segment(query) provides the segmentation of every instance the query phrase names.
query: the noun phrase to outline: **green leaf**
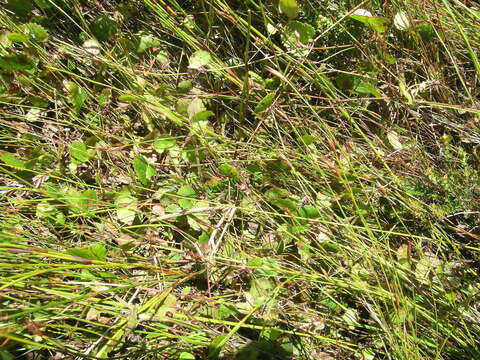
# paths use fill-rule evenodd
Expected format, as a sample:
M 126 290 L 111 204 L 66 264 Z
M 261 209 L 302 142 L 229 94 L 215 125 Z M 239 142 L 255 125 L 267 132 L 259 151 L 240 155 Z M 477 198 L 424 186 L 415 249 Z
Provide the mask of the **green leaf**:
M 315 207 L 311 205 L 306 205 L 302 207 L 301 207 L 298 212 L 298 215 L 302 217 L 309 218 L 309 219 L 316 218 L 320 216 L 320 214 L 319 210 Z
M 291 226 L 289 230 L 291 234 L 300 234 L 304 233 L 310 229 L 310 226 L 306 225 L 293 225 L 295 226 Z
M 51 183 L 46 182 L 43 186 L 43 188 L 46 194 L 47 194 L 54 199 L 61 201 L 62 195 L 63 195 L 62 188 L 59 186 L 55 185 Z
M 5 6 L 5 8 L 11 11 L 17 16 L 21 18 L 26 18 L 29 14 L 35 7 L 32 1 L 30 0 L 7 0 Z
M 35 212 L 36 217 L 42 219 L 46 218 L 47 219 L 53 223 L 61 225 L 65 224 L 65 216 L 58 208 L 58 207 L 51 204 L 47 202 L 41 202 L 37 204 L 36 209 L 36 214 Z
M 298 4 L 296 0 L 279 0 L 279 11 L 287 16 L 289 20 L 291 20 L 295 19 L 298 15 Z
M 176 146 L 176 139 L 168 135 L 160 135 L 158 140 L 154 142 L 153 146 L 156 151 L 161 152 L 166 149 L 172 148 Z
M 299 138 L 302 145 L 303 145 L 307 146 L 315 143 L 319 141 L 320 140 L 316 137 L 309 135 L 304 135 Z
M 356 76 L 351 74 L 341 73 L 336 77 L 335 81 L 337 86 L 337 87 L 343 90 L 348 90 L 352 89 L 355 83 L 355 81 L 359 78 Z
M 296 201 L 288 199 L 280 199 L 273 202 L 271 203 L 274 205 L 282 209 L 290 209 L 288 210 L 294 211 L 297 209 L 297 205 Z
M 203 232 L 205 238 L 201 239 L 208 242 L 209 235 L 213 228 L 210 219 L 208 212 L 194 212 L 196 213 L 186 216 L 187 223 L 193 231 Z M 187 209 L 200 208 L 206 207 L 210 204 L 208 202 L 195 200 L 194 202 L 188 200 L 186 204 L 191 203 L 189 207 L 182 206 L 182 201 L 187 199 L 180 199 L 179 202 L 183 209 Z
M 190 162 L 191 163 L 197 163 L 204 160 L 206 156 L 205 157 L 205 152 L 203 149 L 192 146 L 188 146 L 184 148 L 184 149 L 181 153 L 182 158 L 186 161 Z
M 379 50 L 378 55 L 379 53 L 379 58 L 386 62 L 387 64 L 392 65 L 396 63 L 396 59 L 389 53 L 386 51 Z
M 212 115 L 213 117 L 214 113 L 208 110 L 199 113 L 194 116 L 195 117 L 191 119 L 191 129 L 194 131 L 200 132 L 201 133 L 207 130 L 209 126 L 209 122 L 208 120 Z
M 23 54 L 19 54 L 15 55 L 10 55 L 0 56 L 0 67 L 8 72 L 12 72 L 16 70 L 30 70 L 34 68 L 35 64 L 27 55 Z
M 69 150 L 69 154 L 71 155 L 73 163 L 78 165 L 84 163 L 88 161 L 94 156 L 95 152 L 93 149 L 88 149 L 86 145 L 83 142 L 79 141 L 75 141 L 70 145 Z
M 7 166 L 17 169 L 22 170 L 26 169 L 26 166 L 24 162 L 18 158 L 15 154 L 8 152 L 4 152 L 0 154 L 0 160 L 4 162 Z
M 132 94 L 124 94 L 119 96 L 118 100 L 122 102 L 132 103 L 139 102 L 143 100 L 142 98 L 136 95 Z
M 331 310 L 337 312 L 341 310 L 342 308 L 336 301 L 330 298 L 326 298 L 324 299 L 319 301 L 319 304 L 326 307 Z
M 252 78 L 252 80 L 260 84 L 265 85 L 265 80 L 258 74 L 252 71 L 248 71 L 248 75 Z
M 175 313 L 176 311 L 176 306 L 177 300 L 176 296 L 172 294 L 168 294 L 165 298 L 161 305 L 162 306 L 159 306 L 155 313 L 155 318 L 161 320 L 165 317 L 168 312 Z
M 52 4 L 49 2 L 52 0 L 34 0 L 34 1 L 38 7 L 42 9 L 42 10 L 46 10 L 52 7 Z
M 92 32 L 98 40 L 102 41 L 106 41 L 114 35 L 117 31 L 117 24 L 114 20 L 109 17 L 105 15 L 100 15 L 102 16 L 97 17 L 94 22 L 92 26 Z
M 134 170 L 141 183 L 145 186 L 147 185 L 149 180 L 156 174 L 155 167 L 151 164 L 149 164 L 147 160 L 142 155 L 138 156 L 134 159 L 133 164 Z
M 0 349 L 0 359 L 3 360 L 14 360 L 16 356 L 14 357 L 10 352 L 5 349 Z
M 105 261 L 106 259 L 106 249 L 104 245 L 105 244 L 99 243 L 95 244 L 92 244 L 89 248 L 93 258 L 101 261 Z
M 197 241 L 201 244 L 207 244 L 209 240 L 210 236 L 210 233 L 204 231 L 198 236 Z
M 178 360 L 196 360 L 195 355 L 192 354 L 187 352 L 183 352 L 181 353 L 180 354 Z
M 208 124 L 208 119 L 214 115 L 213 111 L 205 110 L 197 113 L 193 116 L 191 120 L 194 125 L 194 123 L 203 122 L 207 122 Z
M 374 85 L 369 82 L 363 81 L 361 80 L 356 83 L 352 89 L 354 92 L 360 95 L 365 96 L 371 95 L 376 97 L 380 97 L 382 96 L 375 87 Z
M 250 284 L 251 286 L 249 292 L 253 299 L 255 304 L 262 303 L 262 298 L 270 296 L 274 289 L 275 285 L 272 281 L 267 278 L 259 278 L 257 279 L 253 279 Z
M 137 206 L 137 199 L 131 195 L 128 190 L 125 190 L 118 194 L 115 202 L 117 207 L 116 214 L 118 220 L 124 224 L 131 225 L 135 219 Z
M 409 269 L 411 268 L 410 259 L 409 247 L 407 244 L 403 244 L 398 247 L 396 254 L 398 262 L 402 268 L 403 267 Z
M 416 264 L 415 268 L 415 272 L 417 279 L 425 281 L 428 280 L 430 274 L 433 274 L 442 264 L 441 260 L 433 253 L 427 251 L 419 260 Z
M 299 43 L 306 45 L 315 35 L 315 28 L 309 24 L 303 23 L 296 21 L 290 21 L 287 25 L 281 35 L 282 43 L 283 41 L 284 46 L 291 50 L 294 55 L 299 56 L 306 56 L 310 50 L 306 47 L 299 46 Z
M 69 210 L 74 213 L 86 213 L 90 211 L 96 204 L 97 200 L 97 196 L 96 192 L 92 189 L 87 190 L 81 194 L 78 190 L 74 188 L 70 188 L 62 199 L 68 206 Z
M 257 105 L 254 110 L 255 113 L 261 113 L 269 108 L 272 104 L 275 98 L 276 94 L 276 93 L 273 92 L 266 95 Z
M 208 122 L 209 117 L 213 116 L 214 113 L 206 109 L 206 108 L 201 98 L 195 98 L 189 103 L 187 110 L 188 116 L 191 122 L 193 130 L 203 130 L 207 128 L 209 123 Z
M 389 22 L 388 18 L 382 17 L 376 17 L 371 15 L 367 15 L 355 14 L 355 13 L 349 16 L 349 17 L 364 24 L 364 25 L 369 27 L 377 32 L 382 33 L 386 31 L 387 30 L 387 26 L 386 26 Z
M 170 62 L 169 56 L 168 53 L 164 52 L 159 52 L 155 57 L 155 59 L 159 64 L 162 67 L 166 67 Z
M 179 199 L 178 202 L 179 206 L 183 209 L 182 210 L 192 209 L 194 206 L 193 202 L 187 199 Z
M 111 96 L 112 94 L 111 89 L 105 88 L 106 89 L 102 89 L 101 93 L 98 95 L 97 100 L 99 105 L 103 107 L 104 107 L 111 103 Z
M 351 74 L 341 73 L 336 77 L 336 83 L 339 88 L 343 90 L 349 90 L 359 95 L 363 96 L 367 96 L 371 95 L 377 97 L 381 97 L 381 94 L 376 89 L 374 85 L 367 81 L 363 79 L 359 76 Z
M 295 37 L 297 41 L 299 41 L 303 44 L 307 44 L 315 35 L 315 28 L 309 24 L 296 21 L 291 21 L 287 26 L 287 30 L 291 32 Z
M 102 261 L 106 261 L 106 250 L 105 246 L 101 243 L 96 243 L 98 244 L 93 244 L 88 247 L 84 248 L 78 248 L 68 249 L 67 252 L 70 255 L 87 259 L 94 260 Z
M 226 319 L 228 318 L 235 313 L 234 305 L 232 304 L 221 304 L 218 309 L 218 311 L 217 315 L 219 319 Z
M 216 360 L 218 359 L 223 345 L 224 345 L 227 335 L 223 334 L 222 334 L 213 339 L 208 348 L 208 359 Z
M 147 49 L 160 46 L 161 42 L 158 38 L 150 34 L 144 34 L 140 36 L 137 47 L 136 51 L 141 54 L 142 53 L 146 51 Z
M 225 164 L 221 164 L 218 168 L 220 172 L 221 173 L 225 176 L 226 176 L 232 179 L 233 180 L 238 181 L 239 179 L 239 173 L 237 169 L 232 165 L 227 163 L 223 163 Z
M 184 185 L 178 189 L 177 194 L 184 197 L 194 197 L 198 194 L 197 193 L 192 187 L 188 185 Z
M 409 91 L 407 86 L 404 80 L 400 78 L 399 83 L 399 88 L 401 93 L 405 98 L 406 102 L 408 105 L 412 105 L 414 104 L 412 95 Z
M 342 316 L 342 318 L 349 327 L 355 327 L 359 325 L 359 321 L 360 319 L 359 314 L 357 309 L 349 308 L 347 308 L 345 312 Z
M 290 194 L 289 191 L 284 189 L 278 188 L 275 187 L 268 190 L 265 194 L 266 197 L 268 201 L 273 202 L 281 199 L 288 198 Z
M 24 25 L 24 29 L 27 34 L 30 35 L 31 39 L 38 42 L 43 42 L 47 41 L 48 37 L 48 33 L 46 29 L 42 26 L 38 24 L 34 23 L 29 23 Z
M 187 93 L 192 87 L 193 86 L 192 81 L 188 80 L 184 80 L 179 83 L 177 87 L 177 90 L 182 93 Z
M 207 65 L 208 65 L 211 60 L 211 54 L 208 52 L 203 50 L 199 50 L 192 54 L 192 55 L 189 60 L 189 68 L 194 69 L 199 69 Z
M 421 37 L 423 41 L 427 42 L 432 40 L 437 36 L 434 27 L 429 23 L 422 23 L 418 28 L 418 32 Z M 479 11 L 479 15 L 480 17 L 480 13 Z
M 179 205 L 175 204 L 170 204 L 165 208 L 165 212 L 169 214 L 174 214 L 179 213 L 183 210 Z
M 28 100 L 28 104 L 35 108 L 40 108 L 47 109 L 50 105 L 51 104 L 47 99 L 37 96 L 32 96 L 27 98 Z M 39 112 L 38 116 L 41 112 L 42 111 L 39 109 L 32 109 L 28 111 L 30 112 L 28 113 L 32 113 Z M 27 120 L 29 120 L 28 117 Z
M 337 253 L 340 251 L 340 247 L 339 247 L 335 244 L 331 242 L 322 242 L 318 244 L 325 250 L 329 252 Z
M 72 98 L 72 102 L 74 106 L 74 110 L 78 113 L 82 108 L 86 101 L 88 97 L 88 93 L 87 90 L 82 87 L 78 86 L 74 89 L 76 90 L 71 93 Z
M 8 39 L 13 42 L 18 42 L 22 43 L 24 42 L 28 42 L 29 38 L 25 35 L 20 33 L 9 33 L 7 36 Z

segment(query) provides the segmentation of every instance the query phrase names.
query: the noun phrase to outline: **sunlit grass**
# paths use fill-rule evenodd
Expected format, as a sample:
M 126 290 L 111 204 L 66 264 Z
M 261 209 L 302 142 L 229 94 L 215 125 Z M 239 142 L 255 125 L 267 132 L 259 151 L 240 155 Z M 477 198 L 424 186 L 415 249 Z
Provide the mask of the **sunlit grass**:
M 478 265 L 479 261 L 478 92 L 479 60 L 478 9 L 458 1 L 333 2 L 299 1 L 295 11 L 270 1 L 127 1 L 120 4 L 49 0 L 36 2 L 32 9 L 20 0 L 0 9 L 0 206 L 0 355 L 4 358 L 88 358 L 191 359 L 195 358 L 282 359 L 473 359 L 479 352 Z M 191 66 L 200 50 L 208 55 L 206 62 Z M 400 11 L 409 21 L 397 25 Z M 366 19 L 350 16 L 370 11 Z

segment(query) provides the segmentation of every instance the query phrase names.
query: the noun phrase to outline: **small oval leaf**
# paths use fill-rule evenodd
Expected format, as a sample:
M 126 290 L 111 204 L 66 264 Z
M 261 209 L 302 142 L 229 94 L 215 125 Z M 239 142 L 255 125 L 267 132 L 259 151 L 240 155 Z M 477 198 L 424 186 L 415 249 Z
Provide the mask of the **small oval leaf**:
M 296 0 L 280 0 L 279 3 L 279 11 L 287 16 L 289 20 L 295 19 L 298 15 L 298 4 Z
M 142 185 L 146 186 L 147 185 L 149 180 L 156 174 L 155 168 L 153 165 L 149 164 L 145 157 L 141 156 L 137 156 L 134 160 L 133 162 L 133 166 L 136 174 L 140 181 L 141 181 Z
M 204 66 L 208 65 L 211 59 L 211 55 L 209 52 L 202 50 L 198 50 L 200 51 L 197 51 L 193 54 L 192 55 L 189 60 L 189 68 L 194 69 L 199 69 Z

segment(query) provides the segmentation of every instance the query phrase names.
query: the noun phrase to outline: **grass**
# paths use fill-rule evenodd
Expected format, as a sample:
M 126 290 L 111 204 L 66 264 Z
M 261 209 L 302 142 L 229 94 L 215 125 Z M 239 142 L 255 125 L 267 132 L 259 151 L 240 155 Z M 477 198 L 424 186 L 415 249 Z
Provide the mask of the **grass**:
M 118 2 L 49 0 L 7 0 L 0 6 L 0 359 L 98 359 L 102 358 L 169 359 L 474 359 L 480 354 L 479 263 L 479 120 L 479 5 L 473 1 L 293 1 L 151 0 Z

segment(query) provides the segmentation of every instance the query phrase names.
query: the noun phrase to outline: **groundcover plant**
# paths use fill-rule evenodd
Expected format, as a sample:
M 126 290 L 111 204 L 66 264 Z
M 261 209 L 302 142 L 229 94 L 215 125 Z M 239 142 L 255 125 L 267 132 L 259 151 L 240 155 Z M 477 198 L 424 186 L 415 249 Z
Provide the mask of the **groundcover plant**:
M 480 174 L 480 4 L 470 0 L 123 0 L 0 0 L 0 359 L 240 359 L 244 360 L 279 359 L 438 360 L 480 358 Z

